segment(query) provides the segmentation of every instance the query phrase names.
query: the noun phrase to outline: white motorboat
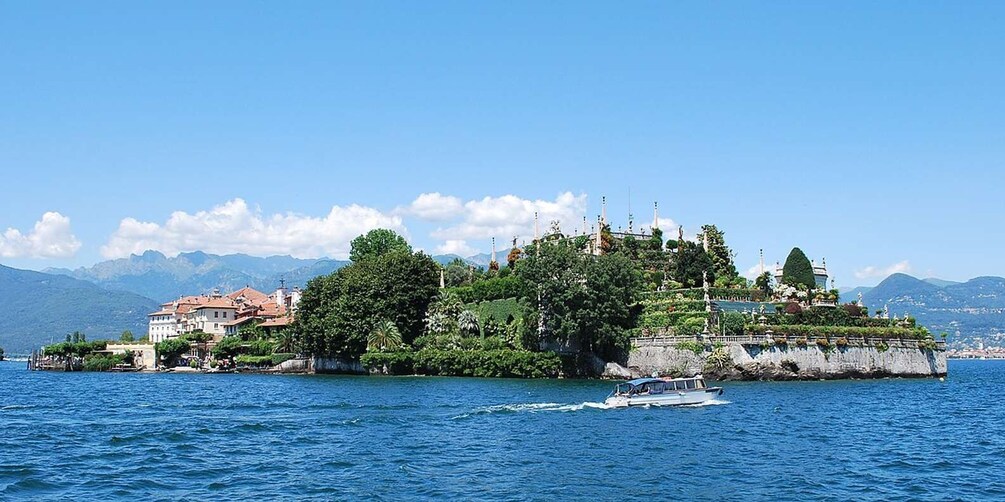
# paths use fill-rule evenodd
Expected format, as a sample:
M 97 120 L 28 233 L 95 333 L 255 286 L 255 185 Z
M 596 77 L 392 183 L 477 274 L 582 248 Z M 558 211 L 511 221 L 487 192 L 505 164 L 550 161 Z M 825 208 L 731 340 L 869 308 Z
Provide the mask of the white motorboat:
M 688 378 L 639 378 L 617 385 L 614 390 L 605 401 L 606 406 L 615 407 L 646 406 L 669 406 L 698 404 L 712 400 L 723 393 L 722 387 L 707 387 L 701 375 Z

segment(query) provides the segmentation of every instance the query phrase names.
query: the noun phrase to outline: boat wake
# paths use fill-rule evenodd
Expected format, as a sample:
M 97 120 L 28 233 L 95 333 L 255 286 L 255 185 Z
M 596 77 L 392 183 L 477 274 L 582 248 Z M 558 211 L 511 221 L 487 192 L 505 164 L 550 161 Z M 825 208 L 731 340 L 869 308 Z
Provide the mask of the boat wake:
M 479 415 L 496 414 L 523 413 L 554 412 L 567 412 L 580 411 L 586 409 L 609 409 L 610 407 L 604 403 L 600 402 L 585 402 L 577 404 L 545 403 L 532 403 L 497 405 L 479 408 L 471 412 L 452 417 L 452 419 L 461 419 Z

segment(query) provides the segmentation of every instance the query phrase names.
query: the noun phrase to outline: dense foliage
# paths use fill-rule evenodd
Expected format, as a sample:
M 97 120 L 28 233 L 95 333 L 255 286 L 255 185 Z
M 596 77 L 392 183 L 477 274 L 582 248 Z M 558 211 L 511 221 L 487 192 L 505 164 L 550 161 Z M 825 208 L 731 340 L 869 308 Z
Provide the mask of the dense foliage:
M 409 343 L 422 333 L 427 308 L 438 292 L 439 266 L 426 254 L 395 251 L 375 256 L 367 255 L 330 275 L 316 278 L 308 283 L 300 303 L 294 329 L 298 334 L 305 350 L 311 354 L 355 359 L 365 352 L 369 334 L 380 321 L 389 320 L 399 329 L 404 343 Z
M 172 367 L 178 358 L 191 350 L 191 343 L 181 338 L 174 338 L 165 340 L 155 344 L 155 351 L 159 359 L 168 367 Z
M 710 284 L 714 284 L 716 277 L 712 261 L 709 256 L 700 245 L 689 241 L 680 241 L 678 245 L 678 251 L 673 254 L 670 263 L 671 276 L 685 288 L 699 288 L 703 286 L 703 272 Z
M 702 232 L 699 236 L 699 241 L 708 246 L 707 253 L 710 259 L 712 265 L 711 270 L 715 277 L 730 282 L 739 276 L 734 263 L 732 250 L 725 244 L 724 233 L 718 229 L 715 225 L 703 225 L 701 228 Z
M 633 262 L 622 253 L 605 254 L 600 256 L 585 255 L 566 245 L 544 243 L 536 254 L 523 260 L 517 268 L 517 276 L 527 283 L 527 291 L 534 295 L 526 299 L 537 305 L 544 336 L 549 340 L 567 347 L 591 352 L 609 360 L 613 359 L 628 347 L 628 331 L 635 326 L 639 310 L 637 302 L 641 287 L 641 275 Z
M 364 235 L 360 235 L 351 242 L 350 261 L 357 262 L 370 258 L 376 258 L 387 254 L 396 253 L 410 254 L 412 249 L 405 239 L 393 231 L 385 229 L 374 229 Z
M 505 349 L 491 350 L 457 350 L 423 349 L 416 352 L 368 353 L 362 356 L 361 361 L 365 368 L 395 374 L 414 374 L 448 376 L 538 378 L 557 376 L 561 367 L 561 360 L 555 353 Z

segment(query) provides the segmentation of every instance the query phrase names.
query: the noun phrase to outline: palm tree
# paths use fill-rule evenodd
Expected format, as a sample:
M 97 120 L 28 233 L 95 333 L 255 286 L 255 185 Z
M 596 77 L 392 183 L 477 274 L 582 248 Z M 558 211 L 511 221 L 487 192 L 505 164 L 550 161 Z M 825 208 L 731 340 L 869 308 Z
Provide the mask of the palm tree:
M 367 340 L 367 351 L 378 351 L 388 349 L 398 349 L 402 344 L 402 337 L 396 325 L 391 320 L 385 320 L 378 323 L 374 329 L 369 334 Z
M 296 352 L 296 339 L 294 334 L 291 330 L 285 329 L 276 334 L 276 350 L 281 353 L 291 353 Z

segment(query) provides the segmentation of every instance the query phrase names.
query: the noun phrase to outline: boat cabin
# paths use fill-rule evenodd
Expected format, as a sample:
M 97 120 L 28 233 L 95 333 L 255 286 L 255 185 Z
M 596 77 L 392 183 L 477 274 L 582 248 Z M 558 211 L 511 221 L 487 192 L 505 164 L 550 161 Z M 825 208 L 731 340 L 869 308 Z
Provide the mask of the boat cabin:
M 647 395 L 696 390 L 706 388 L 703 378 L 698 377 L 692 378 L 665 379 L 655 378 L 643 378 L 632 380 L 616 386 L 615 391 L 615 395 Z

